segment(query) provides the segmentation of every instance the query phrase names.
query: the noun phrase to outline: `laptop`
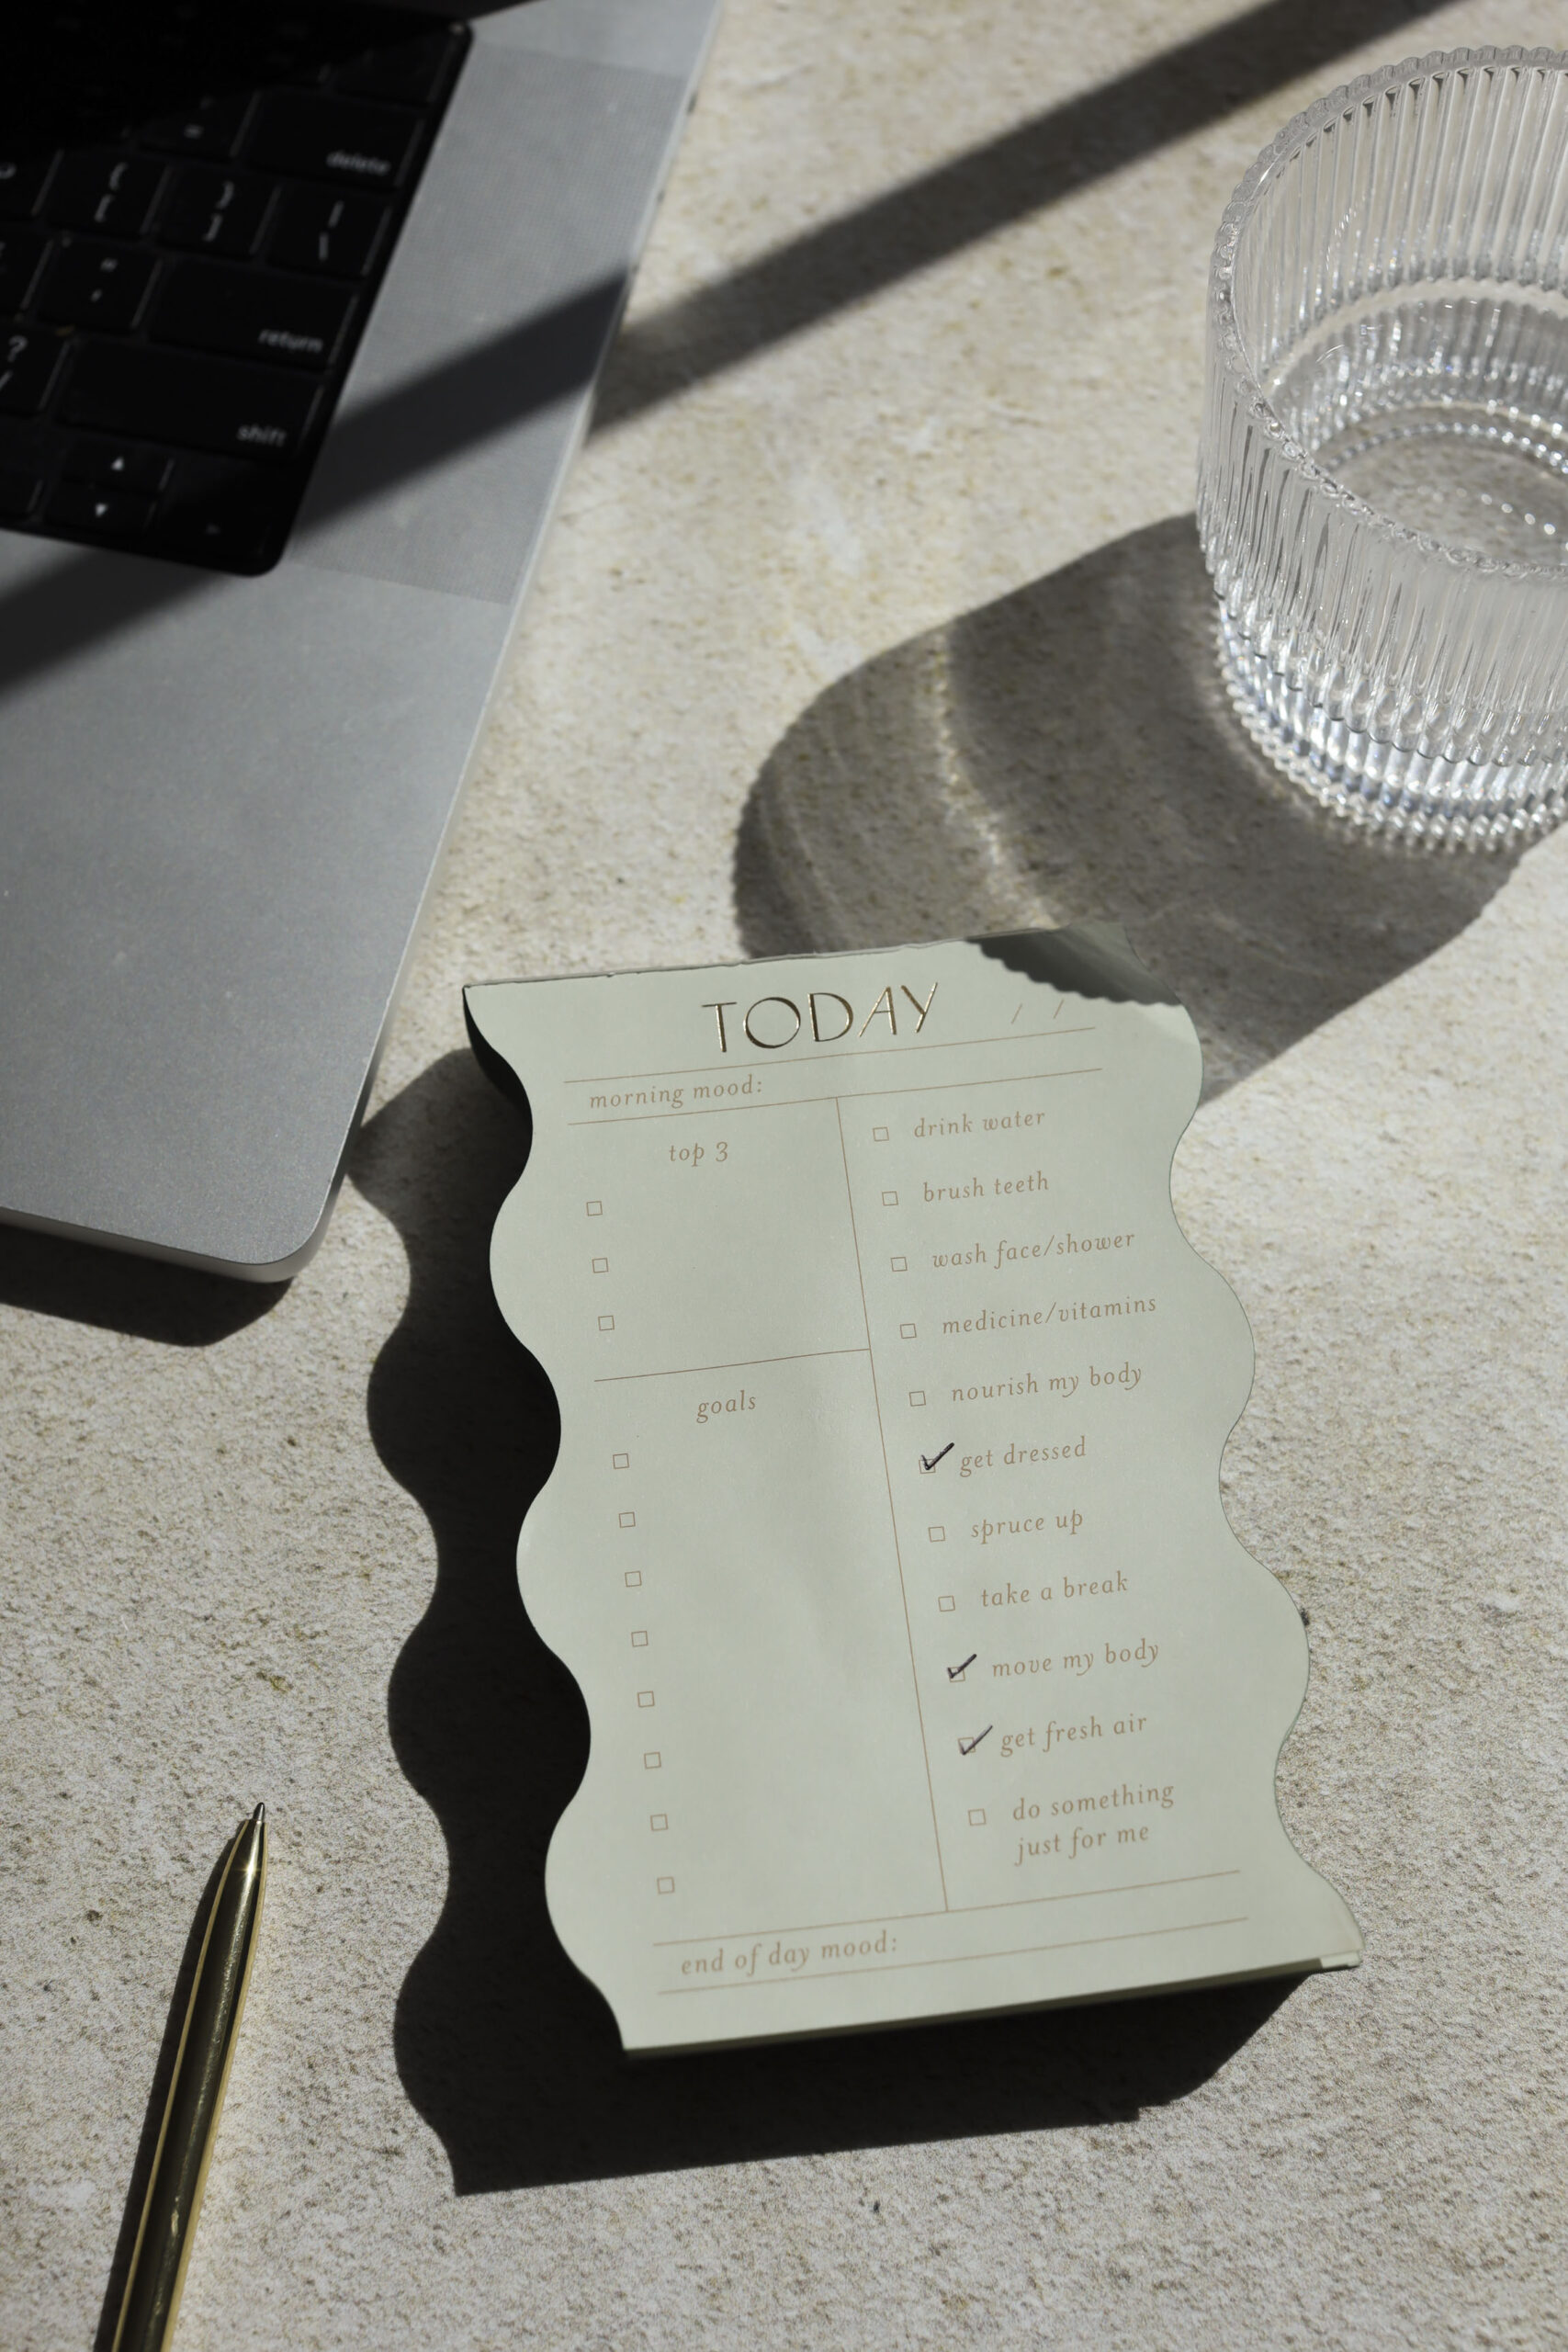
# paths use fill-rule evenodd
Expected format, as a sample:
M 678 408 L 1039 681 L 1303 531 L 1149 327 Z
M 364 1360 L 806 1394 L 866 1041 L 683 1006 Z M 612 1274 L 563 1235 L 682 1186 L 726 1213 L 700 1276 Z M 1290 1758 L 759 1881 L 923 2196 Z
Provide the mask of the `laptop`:
M 325 1225 L 418 923 L 553 507 L 695 88 L 717 0 L 532 0 L 452 14 L 321 0 L 32 0 L 0 73 L 0 1220 L 263 1282 L 285 1279 L 307 1261 Z

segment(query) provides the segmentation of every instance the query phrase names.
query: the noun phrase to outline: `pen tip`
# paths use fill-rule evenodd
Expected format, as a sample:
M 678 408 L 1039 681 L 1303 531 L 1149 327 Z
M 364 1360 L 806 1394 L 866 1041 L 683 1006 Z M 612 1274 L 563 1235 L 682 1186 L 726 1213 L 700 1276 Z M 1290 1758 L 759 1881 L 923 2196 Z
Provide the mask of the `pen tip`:
M 250 1817 L 252 1826 L 265 1826 L 265 1804 L 258 1803 Z

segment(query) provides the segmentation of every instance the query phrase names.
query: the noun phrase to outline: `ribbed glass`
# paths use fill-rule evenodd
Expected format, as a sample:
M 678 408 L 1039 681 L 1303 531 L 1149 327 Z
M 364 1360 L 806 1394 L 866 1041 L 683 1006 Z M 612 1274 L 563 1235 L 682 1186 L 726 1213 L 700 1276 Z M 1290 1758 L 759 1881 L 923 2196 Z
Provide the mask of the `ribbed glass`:
M 1200 457 L 1198 526 L 1220 601 L 1221 661 L 1232 699 L 1255 739 L 1297 783 L 1342 815 L 1431 842 L 1489 848 L 1517 842 L 1555 824 L 1568 807 L 1568 55 L 1484 48 L 1427 55 L 1357 80 L 1294 119 L 1257 160 L 1221 221 L 1210 277 L 1206 401 Z

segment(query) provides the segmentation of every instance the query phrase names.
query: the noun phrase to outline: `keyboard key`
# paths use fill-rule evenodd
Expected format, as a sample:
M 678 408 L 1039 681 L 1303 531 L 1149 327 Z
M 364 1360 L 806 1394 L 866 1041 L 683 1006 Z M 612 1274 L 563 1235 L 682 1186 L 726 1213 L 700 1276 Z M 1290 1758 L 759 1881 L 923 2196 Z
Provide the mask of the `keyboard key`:
M 26 472 L 40 472 L 46 469 L 44 458 L 40 449 L 40 429 L 29 423 L 0 419 L 0 467 Z
M 304 443 L 319 397 L 318 385 L 288 370 L 253 368 L 167 351 L 94 342 L 84 348 L 66 390 L 62 411 L 65 423 L 134 440 L 155 440 L 181 447 L 280 461 L 296 458 Z M 5 401 L 4 379 L 0 376 L 0 405 Z
M 248 24 L 243 19 L 234 28 L 233 62 L 254 85 L 290 82 L 304 85 L 319 85 L 327 71 L 331 46 L 323 46 L 323 28 L 302 12 L 290 18 L 276 9 L 250 13 Z
M 0 218 L 25 219 L 33 215 L 55 159 L 53 153 L 38 154 L 0 154 Z
M 336 194 L 322 188 L 297 187 L 285 192 L 267 257 L 281 267 L 345 278 L 359 278 L 368 270 L 390 216 L 390 207 L 367 197 Z
M 144 532 L 153 516 L 153 501 L 145 497 L 67 481 L 59 484 L 49 501 L 43 518 L 48 525 L 62 529 L 117 539 L 134 537 Z
M 104 332 L 129 333 L 134 326 L 157 268 L 154 257 L 132 248 L 67 240 L 55 253 L 39 293 L 38 306 L 42 316 L 59 323 L 95 326 Z
M 8 520 L 24 520 L 31 514 L 38 502 L 42 487 L 41 477 L 27 469 L 0 464 L 0 517 Z
M 153 541 L 160 552 L 189 560 L 240 571 L 254 571 L 269 560 L 278 531 L 276 477 L 265 475 L 260 468 L 237 465 L 220 467 L 186 460 L 180 464 L 157 519 Z
M 286 81 L 303 88 L 320 89 L 327 80 L 330 71 L 330 60 L 319 54 L 299 55 L 286 66 L 280 66 L 276 72 L 265 74 L 264 78 L 269 81 Z
M 0 313 L 21 310 L 26 304 L 46 250 L 46 240 L 33 230 L 0 228 Z
M 167 453 L 138 445 L 106 441 L 76 441 L 69 449 L 62 469 L 66 478 L 154 497 L 164 488 L 175 462 Z
M 187 260 L 172 266 L 150 322 L 153 339 L 208 351 L 317 370 L 328 368 L 342 339 L 355 299 L 347 289 L 267 272 Z
M 160 213 L 156 232 L 159 243 L 232 257 L 245 257 L 254 252 L 276 184 L 264 179 L 202 167 L 191 167 L 177 173 Z
M 113 150 L 89 149 L 66 153 L 50 187 L 47 209 L 50 219 L 67 225 L 127 237 L 137 237 L 144 229 L 164 171 L 160 163 L 118 154 Z
M 66 345 L 55 332 L 0 324 L 0 413 L 33 414 L 42 408 L 51 390 Z
M 412 157 L 423 126 L 417 114 L 286 91 L 263 97 L 246 143 L 247 161 L 287 174 L 368 188 L 394 188 Z
M 160 119 L 145 126 L 141 134 L 143 143 L 169 153 L 222 159 L 232 156 L 251 108 L 253 94 L 249 90 L 204 96 L 185 110 Z
M 443 95 L 450 74 L 463 49 L 461 40 L 443 31 L 378 48 L 352 61 L 333 76 L 333 87 L 345 94 L 418 106 L 433 104 Z

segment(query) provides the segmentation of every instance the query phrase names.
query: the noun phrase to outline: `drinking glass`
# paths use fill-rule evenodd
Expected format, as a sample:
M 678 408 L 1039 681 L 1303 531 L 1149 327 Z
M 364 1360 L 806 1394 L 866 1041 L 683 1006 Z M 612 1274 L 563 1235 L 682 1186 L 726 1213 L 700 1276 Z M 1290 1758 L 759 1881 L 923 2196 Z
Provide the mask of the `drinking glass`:
M 1198 510 L 1201 538 L 1219 597 L 1222 672 L 1236 710 L 1258 743 L 1298 785 L 1343 817 L 1427 843 L 1478 848 L 1515 845 L 1556 823 L 1568 805 L 1568 55 L 1486 48 L 1429 54 L 1360 78 L 1299 115 L 1259 156 L 1223 216 L 1212 262 Z

